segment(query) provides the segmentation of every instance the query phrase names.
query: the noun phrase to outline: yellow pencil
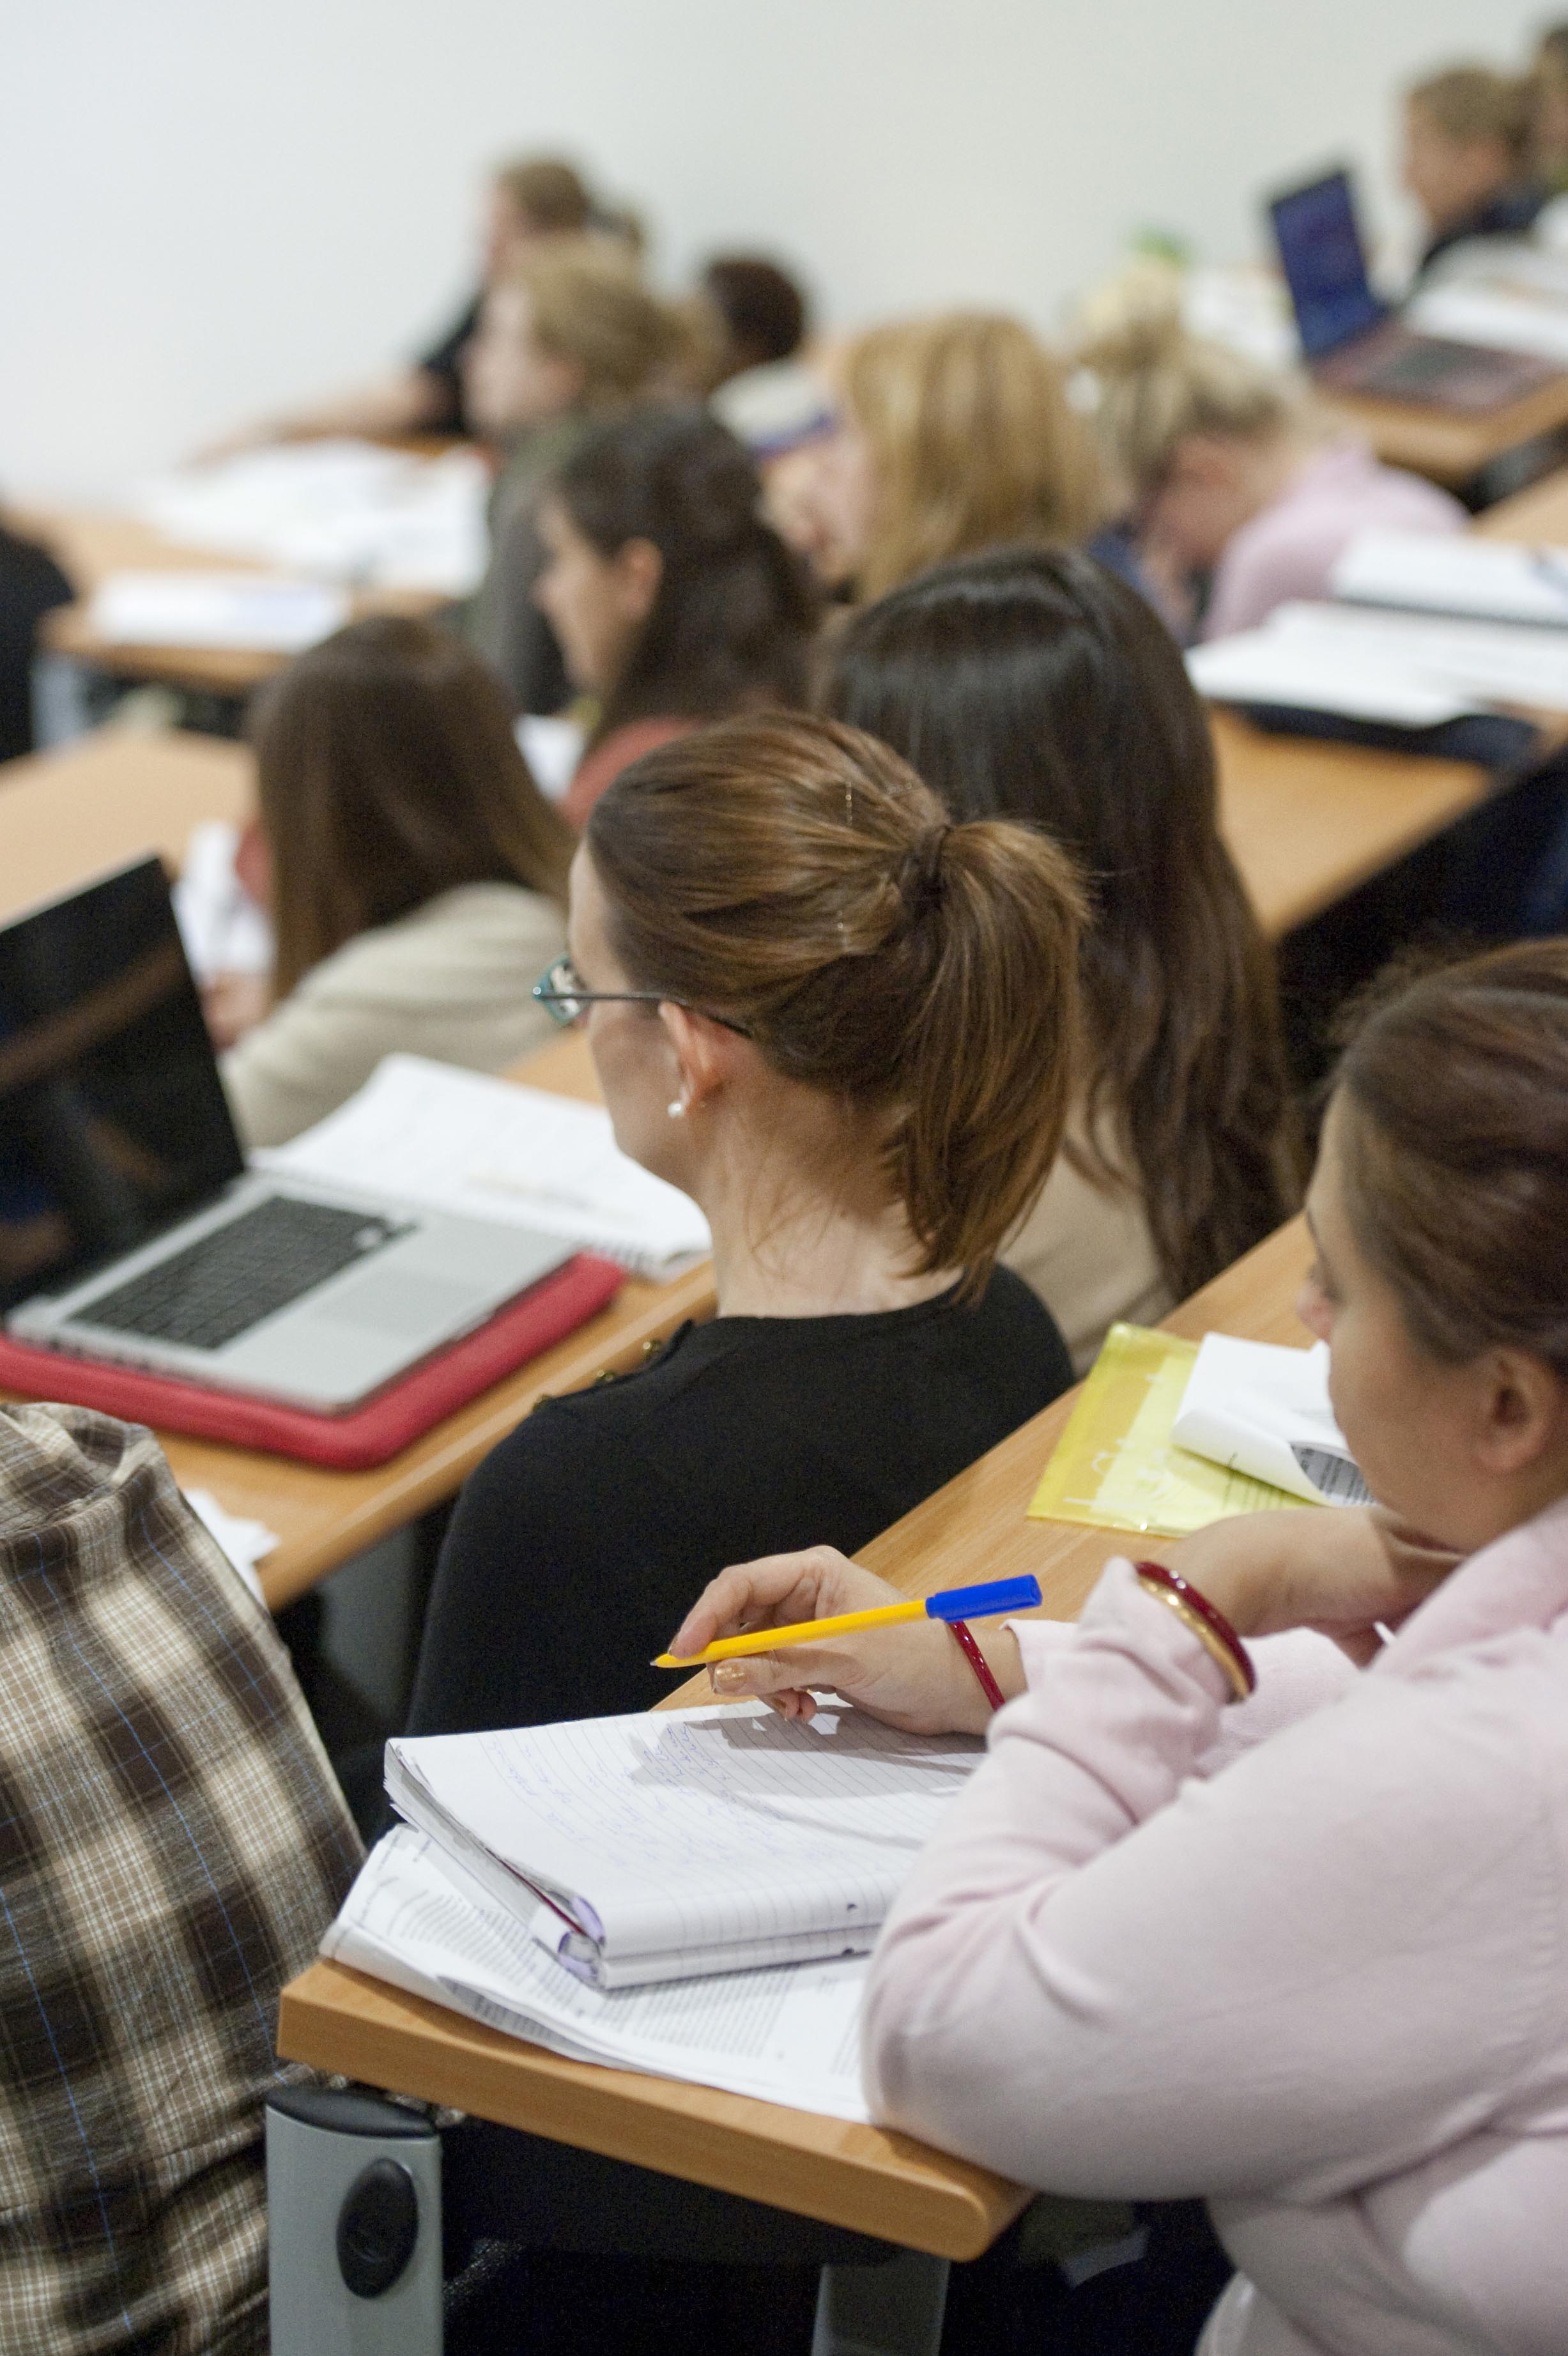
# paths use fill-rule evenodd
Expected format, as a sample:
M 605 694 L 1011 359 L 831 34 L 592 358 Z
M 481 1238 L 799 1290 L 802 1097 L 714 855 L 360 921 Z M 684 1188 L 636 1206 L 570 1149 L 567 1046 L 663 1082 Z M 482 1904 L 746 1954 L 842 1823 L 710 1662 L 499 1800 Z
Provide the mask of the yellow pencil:
M 684 1657 L 667 1653 L 656 1657 L 652 1665 L 684 1670 L 725 1659 L 766 1654 L 787 1647 L 826 1641 L 871 1628 L 927 1617 L 951 1622 L 1038 1606 L 1041 1599 L 1038 1580 L 1029 1576 L 938 1592 L 927 1598 L 773 1628 L 758 1629 L 715 1641 L 698 1655 Z

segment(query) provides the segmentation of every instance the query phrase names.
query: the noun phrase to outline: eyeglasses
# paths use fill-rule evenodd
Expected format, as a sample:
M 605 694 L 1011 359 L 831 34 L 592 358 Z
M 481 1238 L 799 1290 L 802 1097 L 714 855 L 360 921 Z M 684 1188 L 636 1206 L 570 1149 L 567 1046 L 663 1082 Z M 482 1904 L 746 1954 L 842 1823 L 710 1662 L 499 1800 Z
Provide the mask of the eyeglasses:
M 556 958 L 532 989 L 531 995 L 559 1025 L 569 1028 L 578 1021 L 589 1005 L 600 1002 L 632 1002 L 654 1005 L 672 1003 L 687 1006 L 687 1001 L 673 1000 L 668 992 L 652 991 L 595 991 L 585 988 L 568 954 Z M 752 1035 L 747 1027 L 715 1013 L 709 1018 L 745 1038 Z

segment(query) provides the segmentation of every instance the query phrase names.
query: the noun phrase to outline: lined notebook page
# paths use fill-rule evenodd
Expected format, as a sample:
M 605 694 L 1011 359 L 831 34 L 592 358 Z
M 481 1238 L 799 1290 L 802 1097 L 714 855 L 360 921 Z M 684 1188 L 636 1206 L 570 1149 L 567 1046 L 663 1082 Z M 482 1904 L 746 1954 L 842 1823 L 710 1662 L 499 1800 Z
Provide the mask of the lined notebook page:
M 515 1919 L 426 1837 L 403 1826 L 378 1844 L 322 1942 L 323 1954 L 568 2057 L 674 2077 L 856 2121 L 867 2117 L 859 2083 L 858 2011 L 869 1964 L 864 1957 L 605 1993 L 585 1986 L 560 1968 Z
M 906 1736 L 857 1712 L 823 1710 L 808 1724 L 786 1720 L 754 1704 L 586 1720 L 507 1732 L 404 1740 L 389 1745 L 389 1788 L 405 1814 L 439 1837 L 443 1822 L 461 1826 L 508 1871 L 566 1897 L 575 1918 L 600 1939 L 606 1958 L 658 1954 L 683 1970 L 703 1970 L 705 1950 L 841 1927 L 879 1924 L 942 1812 L 984 1752 L 972 1738 Z

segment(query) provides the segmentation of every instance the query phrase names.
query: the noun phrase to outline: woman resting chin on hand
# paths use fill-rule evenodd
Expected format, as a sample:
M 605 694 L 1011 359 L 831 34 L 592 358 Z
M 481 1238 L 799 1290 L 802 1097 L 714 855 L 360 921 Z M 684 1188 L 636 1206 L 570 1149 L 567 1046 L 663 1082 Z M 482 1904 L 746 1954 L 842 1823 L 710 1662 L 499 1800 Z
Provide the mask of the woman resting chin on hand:
M 1270 1514 L 1211 1527 L 1152 1564 L 1113 1558 L 1072 1631 L 1020 1620 L 984 1639 L 1009 1706 L 990 1723 L 989 1752 L 912 1870 L 888 1921 L 872 1968 L 864 2033 L 873 2115 L 1045 2190 L 1126 2200 L 1204 2196 L 1237 2273 L 1203 2329 L 1200 2356 L 1550 2356 L 1568 2340 L 1568 942 L 1524 943 L 1414 982 L 1373 1012 L 1341 1063 L 1307 1210 L 1317 1253 L 1300 1313 L 1329 1344 L 1335 1416 L 1381 1509 Z M 715 1669 L 715 1684 L 803 1713 L 807 1676 L 904 1727 L 979 1725 L 978 1687 L 942 1628 L 922 1624 Z M 730 1626 L 862 1606 L 891 1593 L 847 1561 L 814 1553 L 725 1572 L 676 1639 L 688 1652 Z M 1270 1716 L 1270 1633 L 1316 1629 L 1366 1668 Z

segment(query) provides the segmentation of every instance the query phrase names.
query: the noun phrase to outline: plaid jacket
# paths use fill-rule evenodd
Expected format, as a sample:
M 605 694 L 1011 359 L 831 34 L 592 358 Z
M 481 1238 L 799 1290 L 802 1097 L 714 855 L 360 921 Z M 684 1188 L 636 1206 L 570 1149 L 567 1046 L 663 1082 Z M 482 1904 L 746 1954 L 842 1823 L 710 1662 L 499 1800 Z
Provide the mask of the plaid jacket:
M 264 2350 L 267 2341 L 261 2101 L 288 2071 L 272 2051 L 280 1987 L 309 1961 L 357 1867 L 359 1845 L 271 1623 L 187 1507 L 150 1433 L 75 1408 L 0 1407 L 0 2350 L 75 2356 L 133 2348 L 144 2356 Z

